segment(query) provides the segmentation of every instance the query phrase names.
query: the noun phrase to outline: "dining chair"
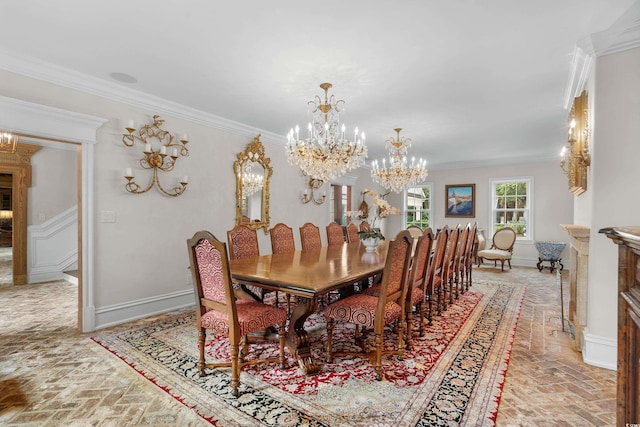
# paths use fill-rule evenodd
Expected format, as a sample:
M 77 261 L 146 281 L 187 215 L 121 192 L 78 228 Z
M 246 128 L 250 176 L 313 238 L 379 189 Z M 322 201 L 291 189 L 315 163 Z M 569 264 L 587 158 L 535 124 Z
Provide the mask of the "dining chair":
M 359 242 L 358 226 L 355 223 L 351 222 L 346 226 L 347 234 L 347 242 L 351 243 L 355 242 Z
M 478 229 L 477 226 L 477 222 L 474 222 L 469 233 L 467 241 L 467 251 L 466 258 L 464 263 L 465 285 L 465 291 L 469 289 L 472 285 L 472 274 L 474 254 L 476 250 L 478 244 L 477 233 Z
M 299 228 L 300 233 L 301 243 L 302 250 L 311 250 L 320 249 L 322 246 L 319 228 L 315 225 L 311 223 L 306 223 Z
M 447 304 L 453 304 L 453 290 L 455 274 L 455 259 L 457 251 L 457 244 L 461 229 L 460 223 L 455 227 L 450 230 L 445 253 L 445 257 L 443 265 L 442 285 L 446 295 L 444 301 L 445 305 L 443 310 L 447 310 Z
M 270 236 L 272 251 L 273 254 L 288 253 L 295 252 L 295 243 L 292 228 L 283 223 L 278 223 L 270 229 Z M 288 318 L 291 314 L 291 294 L 285 292 Z M 279 294 L 276 290 L 276 297 L 278 300 Z
M 334 357 L 352 356 L 359 357 L 366 357 L 372 364 L 376 373 L 376 379 L 380 381 L 383 377 L 382 362 L 382 354 L 394 354 L 401 358 L 404 354 L 405 307 L 409 265 L 411 260 L 412 238 L 408 231 L 402 230 L 389 243 L 387 255 L 382 275 L 381 287 L 379 296 L 368 295 L 364 293 L 353 295 L 339 300 L 325 307 L 324 311 L 327 333 L 326 357 L 327 363 L 332 363 Z M 354 324 L 356 341 L 362 351 L 357 352 L 345 350 L 339 352 L 333 350 L 333 333 L 336 321 Z M 396 324 L 397 340 L 397 347 L 383 346 L 383 334 L 385 325 Z M 373 329 L 373 343 L 360 335 L 360 327 Z
M 345 243 L 345 239 L 343 231 L 342 226 L 336 222 L 332 222 L 326 226 L 327 244 L 329 246 L 341 245 Z
M 490 249 L 481 250 L 477 252 L 478 262 L 478 266 L 479 268 L 483 261 L 485 259 L 494 261 L 494 267 L 497 266 L 497 261 L 501 261 L 501 268 L 504 272 L 504 265 L 505 261 L 508 262 L 509 269 L 511 269 L 510 261 L 512 257 L 513 249 L 516 239 L 516 232 L 510 227 L 504 227 L 494 233 L 492 240 L 492 245 Z
M 234 260 L 243 258 L 260 256 L 257 234 L 256 230 L 242 224 L 236 226 L 232 229 L 227 231 L 227 236 L 230 258 Z M 241 282 L 235 281 L 243 288 L 236 289 L 236 293 L 239 298 L 245 299 L 250 298 L 259 300 L 263 303 L 267 292 L 261 287 L 256 285 L 251 282 Z M 276 292 L 276 305 L 279 304 L 277 290 Z
M 447 225 L 444 225 L 438 232 L 436 236 L 433 251 L 432 258 L 428 268 L 426 289 L 427 297 L 429 302 L 428 307 L 428 320 L 430 326 L 432 324 L 434 309 L 437 310 L 437 314 L 440 315 L 444 309 L 445 305 L 443 278 L 444 263 L 448 239 L 450 231 Z
M 294 237 L 292 228 L 283 223 L 278 223 L 270 229 L 270 236 L 272 251 L 273 254 L 286 253 L 294 252 L 295 248 Z
M 459 229 L 459 234 L 453 261 L 452 283 L 452 291 L 455 291 L 454 299 L 458 299 L 460 294 L 464 292 L 464 282 L 465 278 L 464 273 L 464 262 L 466 255 L 468 235 L 472 226 L 469 222 L 465 227 Z
M 284 309 L 265 304 L 258 301 L 236 300 L 231 278 L 226 244 L 220 241 L 209 231 L 198 231 L 187 241 L 196 302 L 196 326 L 198 330 L 198 343 L 199 353 L 197 366 L 200 376 L 205 376 L 205 369 L 213 369 L 221 367 L 231 367 L 231 379 L 230 386 L 232 395 L 237 397 L 241 371 L 244 366 L 262 363 L 278 363 L 281 369 L 285 368 L 284 348 L 285 344 L 285 325 L 287 314 Z M 253 357 L 247 357 L 249 350 L 248 334 L 257 331 L 262 330 L 274 326 L 278 332 L 279 353 L 277 357 L 264 357 L 262 352 Z M 229 338 L 230 360 L 207 362 L 205 358 L 205 343 L 208 331 L 220 338 Z
M 412 342 L 413 307 L 416 308 L 415 312 L 419 317 L 419 336 L 424 337 L 424 324 L 427 317 L 427 276 L 431 259 L 434 236 L 430 227 L 427 227 L 415 241 L 415 249 L 411 265 L 411 270 L 409 274 L 409 289 L 407 293 L 407 300 L 405 308 L 407 321 L 407 348 L 410 349 Z

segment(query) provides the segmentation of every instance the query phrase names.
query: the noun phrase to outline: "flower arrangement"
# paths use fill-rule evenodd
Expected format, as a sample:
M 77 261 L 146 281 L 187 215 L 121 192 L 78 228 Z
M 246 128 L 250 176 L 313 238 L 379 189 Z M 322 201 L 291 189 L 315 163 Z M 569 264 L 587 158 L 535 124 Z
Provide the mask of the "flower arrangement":
M 381 232 L 379 226 L 379 222 L 390 215 L 401 213 L 399 209 L 391 206 L 390 203 L 382 198 L 388 194 L 388 193 L 378 197 L 377 193 L 369 189 L 365 189 L 364 194 L 373 197 L 373 204 L 377 207 L 375 216 L 373 218 L 370 230 L 366 231 L 359 231 L 358 233 L 361 240 L 369 238 L 378 238 L 383 241 L 385 238 Z

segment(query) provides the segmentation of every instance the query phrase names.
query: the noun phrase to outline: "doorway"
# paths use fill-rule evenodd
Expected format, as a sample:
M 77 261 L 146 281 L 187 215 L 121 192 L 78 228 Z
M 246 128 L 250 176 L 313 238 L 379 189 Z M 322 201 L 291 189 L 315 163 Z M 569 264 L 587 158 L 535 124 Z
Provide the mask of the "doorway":
M 12 245 L 13 219 L 12 198 L 13 176 L 9 173 L 0 173 L 0 286 L 13 285 Z

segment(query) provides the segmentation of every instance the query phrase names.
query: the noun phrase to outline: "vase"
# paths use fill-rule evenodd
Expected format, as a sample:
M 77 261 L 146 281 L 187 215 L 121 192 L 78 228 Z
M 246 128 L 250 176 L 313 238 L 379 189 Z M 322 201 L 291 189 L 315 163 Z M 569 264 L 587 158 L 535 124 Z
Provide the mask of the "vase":
M 369 238 L 361 239 L 361 240 L 363 244 L 365 247 L 365 251 L 368 252 L 374 252 L 376 248 L 380 241 L 381 240 L 377 237 L 367 237 Z

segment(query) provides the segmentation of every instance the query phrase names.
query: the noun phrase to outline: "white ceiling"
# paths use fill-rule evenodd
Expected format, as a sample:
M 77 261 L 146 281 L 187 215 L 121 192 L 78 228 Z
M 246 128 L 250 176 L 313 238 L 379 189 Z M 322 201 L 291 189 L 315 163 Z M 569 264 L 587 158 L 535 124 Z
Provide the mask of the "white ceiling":
M 322 93 L 319 83 L 332 82 L 332 93 L 347 103 L 341 118 L 349 130 L 357 126 L 366 132 L 370 160 L 384 155 L 384 141 L 395 134 L 393 128 L 403 128 L 402 135 L 414 140 L 410 155 L 427 158 L 430 169 L 510 162 L 546 160 L 557 157 L 566 137 L 566 115 L 564 104 L 576 44 L 612 26 L 637 0 L 395 0 L 330 0 L 312 3 L 298 0 L 217 2 L 208 0 L 159 1 L 3 0 L 0 4 L 0 68 L 35 76 L 56 75 L 56 83 L 72 85 L 73 79 L 91 78 L 94 83 L 127 88 L 132 98 L 145 93 L 197 111 L 253 126 L 260 130 L 284 137 L 293 125 L 307 125 L 307 101 Z M 121 72 L 138 80 L 134 83 L 124 83 L 111 76 Z

